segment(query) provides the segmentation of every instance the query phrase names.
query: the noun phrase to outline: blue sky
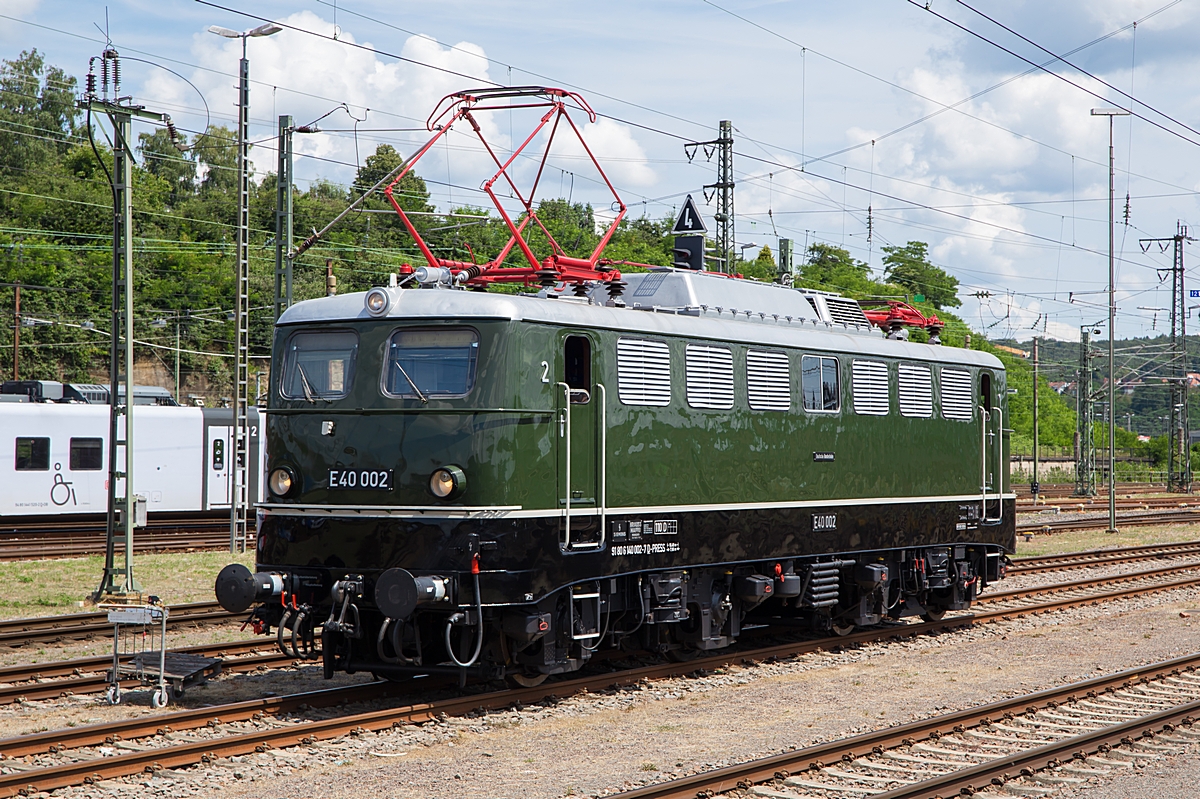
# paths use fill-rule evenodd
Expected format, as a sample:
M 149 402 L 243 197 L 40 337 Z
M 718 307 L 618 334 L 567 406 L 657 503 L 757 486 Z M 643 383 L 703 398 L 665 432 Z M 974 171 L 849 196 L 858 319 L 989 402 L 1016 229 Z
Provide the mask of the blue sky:
M 0 11 L 0 58 L 37 46 L 54 63 L 81 78 L 108 33 L 119 52 L 167 66 L 196 86 L 146 63 L 125 62 L 124 88 L 148 106 L 169 112 L 182 130 L 199 130 L 207 120 L 232 125 L 238 45 L 205 32 L 210 24 L 245 30 L 268 18 L 288 24 L 287 31 L 249 44 L 256 168 L 273 170 L 272 133 L 279 113 L 306 122 L 347 103 L 321 123 L 326 132 L 298 139 L 297 178 L 348 182 L 357 164 L 382 141 L 410 154 L 428 134 L 418 131 L 439 96 L 484 82 L 578 89 L 602 117 L 583 133 L 634 215 L 667 216 L 714 178 L 713 165 L 684 158 L 683 140 L 714 138 L 718 119 L 733 120 L 739 243 L 775 246 L 778 237 L 835 243 L 880 270 L 883 245 L 928 241 L 933 260 L 960 278 L 967 322 L 994 335 L 1077 337 L 1078 327 L 1104 317 L 1103 297 L 1087 294 L 1071 303 L 1070 292 L 1095 292 L 1107 286 L 1107 125 L 1089 109 L 1132 101 L 1060 62 L 1052 67 L 1071 82 L 1029 69 L 1028 64 L 906 0 L 843 3 L 680 0 L 578 4 L 555 2 L 382 2 L 378 0 L 224 0 L 216 7 L 191 0 L 91 2 L 7 0 Z M 1144 310 L 1169 304 L 1169 285 L 1160 288 L 1157 269 L 1170 264 L 1170 254 L 1141 253 L 1137 239 L 1173 235 L 1178 220 L 1199 226 L 1200 150 L 1200 127 L 1199 15 L 1196 0 L 1017 2 L 934 2 L 931 10 L 1037 63 L 1049 57 L 977 13 L 973 8 L 1058 54 L 1092 43 L 1069 58 L 1074 65 L 1136 98 L 1134 109 L 1162 127 L 1137 118 L 1116 122 L 1118 221 L 1129 193 L 1131 224 L 1117 227 L 1119 336 L 1161 332 L 1165 314 Z M 439 207 L 487 202 L 477 187 L 491 174 L 468 130 L 457 130 L 419 165 Z M 543 194 L 593 202 L 602 217 L 610 202 L 578 148 L 552 151 Z M 502 149 L 532 126 L 531 118 L 502 111 L 485 123 L 485 133 Z

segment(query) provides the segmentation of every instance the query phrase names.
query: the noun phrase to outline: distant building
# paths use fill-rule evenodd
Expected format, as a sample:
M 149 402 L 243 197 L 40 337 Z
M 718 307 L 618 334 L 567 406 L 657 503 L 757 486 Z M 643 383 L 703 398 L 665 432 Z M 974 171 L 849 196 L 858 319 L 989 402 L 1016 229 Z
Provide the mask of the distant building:
M 1027 360 L 1030 356 L 1030 352 L 1002 345 L 994 345 L 996 349 L 1016 355 Z
M 1069 392 L 1074 392 L 1076 385 L 1075 381 L 1051 381 L 1049 384 L 1050 388 L 1060 395 Z

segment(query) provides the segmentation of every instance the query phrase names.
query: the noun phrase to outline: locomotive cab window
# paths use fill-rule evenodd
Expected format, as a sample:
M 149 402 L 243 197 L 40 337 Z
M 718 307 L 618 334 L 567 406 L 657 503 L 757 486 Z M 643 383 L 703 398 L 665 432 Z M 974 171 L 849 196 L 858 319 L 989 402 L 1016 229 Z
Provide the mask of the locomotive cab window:
M 17 437 L 15 451 L 15 471 L 45 471 L 49 469 L 50 439 L 45 437 Z
M 586 404 L 590 402 L 591 382 L 591 363 L 590 340 L 583 336 L 568 336 L 564 342 L 564 381 L 570 389 L 570 400 L 572 404 Z
M 986 412 L 990 412 L 992 408 L 991 374 L 983 372 L 980 377 L 980 404 Z
M 71 471 L 88 471 L 101 470 L 103 466 L 103 438 L 76 438 L 72 437 L 70 441 L 70 450 L 69 465 Z
M 403 329 L 395 332 L 389 341 L 384 390 L 389 396 L 407 398 L 438 398 L 463 397 L 471 391 L 475 381 L 479 344 L 478 334 L 471 328 L 444 328 L 440 329 Z
M 330 400 L 345 397 L 352 381 L 358 343 L 358 335 L 348 331 L 310 332 L 293 333 L 286 346 L 285 364 L 281 387 L 282 396 L 293 399 L 303 399 L 313 402 L 318 399 Z
M 801 380 L 804 409 L 811 412 L 837 412 L 840 407 L 840 393 L 838 359 L 829 357 L 803 356 L 801 360 Z

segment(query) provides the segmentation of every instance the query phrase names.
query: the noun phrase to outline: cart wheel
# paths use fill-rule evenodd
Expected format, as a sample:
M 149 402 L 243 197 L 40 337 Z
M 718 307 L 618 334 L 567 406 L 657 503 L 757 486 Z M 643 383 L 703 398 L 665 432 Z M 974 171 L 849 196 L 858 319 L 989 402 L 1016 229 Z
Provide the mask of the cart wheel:
M 108 702 L 113 705 L 119 704 L 121 700 L 121 695 L 119 687 L 115 685 L 111 685 L 107 690 L 105 695 Z
M 154 691 L 151 698 L 152 708 L 160 709 L 166 706 L 169 702 L 169 691 L 164 687 Z

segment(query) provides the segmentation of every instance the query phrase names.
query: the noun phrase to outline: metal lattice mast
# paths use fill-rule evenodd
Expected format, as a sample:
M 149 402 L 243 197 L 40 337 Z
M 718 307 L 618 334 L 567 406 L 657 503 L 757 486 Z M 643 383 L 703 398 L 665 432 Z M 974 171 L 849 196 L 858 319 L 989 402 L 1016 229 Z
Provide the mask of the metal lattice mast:
M 97 98 L 95 75 L 89 72 L 85 97 L 78 107 L 108 116 L 113 128 L 113 250 L 110 334 L 108 465 L 105 562 L 101 581 L 93 596 L 97 600 L 105 596 L 139 593 L 140 589 L 133 572 L 134 535 L 136 503 L 134 480 L 133 420 L 134 348 L 132 205 L 132 118 L 136 117 L 170 125 L 167 115 L 148 111 L 119 96 L 119 55 L 109 47 L 100 57 L 103 77 L 102 96 Z M 117 564 L 116 549 L 119 544 L 124 551 L 123 564 Z M 110 73 L 112 78 L 112 99 L 108 97 Z M 120 482 L 123 495 L 118 494 Z
M 1075 496 L 1095 496 L 1096 490 L 1095 461 L 1092 378 L 1090 338 L 1090 325 L 1081 329 L 1079 364 L 1077 374 L 1077 388 L 1076 477 Z
M 292 142 L 294 129 L 293 118 L 289 115 L 281 115 L 278 119 L 278 151 L 277 190 L 275 223 L 275 272 L 274 317 L 277 321 L 285 309 L 292 303 L 293 229 L 292 164 Z
M 1188 402 L 1186 332 L 1186 318 L 1187 314 L 1184 266 L 1184 244 L 1190 239 L 1186 226 L 1179 222 L 1176 235 L 1168 238 L 1139 239 L 1144 252 L 1153 244 L 1158 244 L 1164 251 L 1169 242 L 1173 247 L 1173 261 L 1171 269 L 1172 299 L 1170 313 L 1171 337 L 1171 355 L 1168 365 L 1169 398 L 1168 459 L 1167 490 L 1191 492 L 1190 441 Z
M 732 123 L 727 120 L 719 121 L 719 135 L 717 139 L 703 142 L 691 142 L 684 145 L 685 154 L 690 163 L 695 156 L 697 149 L 703 147 L 707 159 L 711 160 L 715 150 L 718 160 L 717 183 L 703 185 L 706 201 L 711 201 L 714 192 L 717 200 L 717 210 L 713 217 L 716 223 L 715 255 L 705 257 L 715 262 L 717 271 L 728 273 L 733 271 L 733 254 L 735 246 L 733 148 Z
M 248 162 L 249 62 L 245 55 L 245 37 L 243 37 L 243 56 L 239 62 L 238 189 L 238 222 L 236 246 L 235 363 L 233 408 L 234 412 L 234 449 L 230 539 L 230 552 L 244 552 L 246 547 L 248 504 L 247 478 L 248 472 L 248 415 L 249 393 L 248 364 L 249 335 L 248 324 L 249 296 L 249 166 Z
M 735 227 L 732 123 L 726 119 L 719 122 L 718 153 L 718 180 L 715 186 L 717 190 L 717 212 L 714 217 L 716 222 L 717 242 L 720 254 L 724 258 L 725 272 L 730 273 L 734 272 Z

